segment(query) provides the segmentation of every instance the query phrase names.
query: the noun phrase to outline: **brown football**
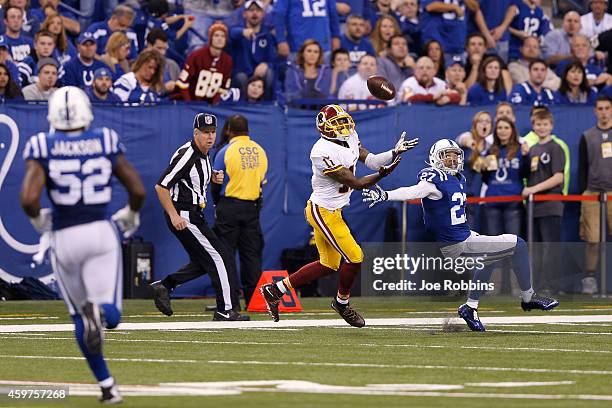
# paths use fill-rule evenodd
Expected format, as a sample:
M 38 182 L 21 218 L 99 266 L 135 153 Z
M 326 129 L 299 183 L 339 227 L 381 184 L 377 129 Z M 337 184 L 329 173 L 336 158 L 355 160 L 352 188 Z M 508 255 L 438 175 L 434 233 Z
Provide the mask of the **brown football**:
M 367 81 L 367 85 L 369 90 L 372 95 L 379 99 L 386 100 L 390 100 L 394 99 L 396 95 L 396 91 L 394 85 L 384 77 L 379 75 L 374 75 L 369 77 Z

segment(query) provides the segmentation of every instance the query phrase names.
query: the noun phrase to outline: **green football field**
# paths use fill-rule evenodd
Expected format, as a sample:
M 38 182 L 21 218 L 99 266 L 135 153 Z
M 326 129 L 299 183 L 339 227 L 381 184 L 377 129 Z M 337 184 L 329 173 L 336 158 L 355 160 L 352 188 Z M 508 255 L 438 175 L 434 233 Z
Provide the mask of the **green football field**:
M 561 299 L 561 307 L 551 312 L 522 312 L 518 301 L 508 298 L 483 297 L 479 311 L 488 331 L 484 333 L 467 332 L 462 322 L 452 319 L 461 300 L 434 301 L 429 298 L 354 298 L 353 304 L 366 318 L 366 329 L 348 327 L 330 308 L 328 298 L 302 299 L 304 312 L 281 315 L 281 322 L 275 324 L 264 314 L 251 314 L 254 322 L 226 323 L 211 322 L 212 314 L 203 311 L 212 300 L 177 300 L 173 302 L 175 316 L 161 316 L 150 301 L 125 301 L 123 325 L 106 334 L 105 353 L 112 373 L 120 385 L 126 407 L 408 407 L 612 407 L 612 300 L 581 298 Z M 0 302 L 0 387 L 6 395 L 0 396 L 0 407 L 97 407 L 98 388 L 73 339 L 65 306 L 59 302 Z M 71 396 L 63 400 L 18 400 L 6 396 L 7 389 L 44 389 L 69 386 Z

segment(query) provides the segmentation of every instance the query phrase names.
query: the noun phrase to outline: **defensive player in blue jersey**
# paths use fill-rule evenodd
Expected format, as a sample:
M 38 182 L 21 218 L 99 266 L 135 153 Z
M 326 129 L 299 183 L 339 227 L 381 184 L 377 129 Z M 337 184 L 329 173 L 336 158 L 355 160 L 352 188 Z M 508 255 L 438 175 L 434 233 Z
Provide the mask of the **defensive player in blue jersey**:
M 506 234 L 495 236 L 484 236 L 470 230 L 465 214 L 466 194 L 466 180 L 462 173 L 464 160 L 463 150 L 451 139 L 441 139 L 431 147 L 429 155 L 429 166 L 418 173 L 418 184 L 386 192 L 377 185 L 374 190 L 363 190 L 364 202 L 371 202 L 370 207 L 380 202 L 388 200 L 404 201 L 414 199 L 422 199 L 425 227 L 435 235 L 440 244 L 443 256 L 448 258 L 484 256 L 484 268 L 475 271 L 473 282 L 487 283 L 493 270 L 492 264 L 507 257 L 512 257 L 513 269 L 520 286 L 523 310 L 528 311 L 533 309 L 550 310 L 559 305 L 558 300 L 537 295 L 531 285 L 531 272 L 528 259 L 528 250 L 525 241 L 516 235 Z M 469 293 L 468 301 L 457 309 L 459 316 L 465 320 L 472 331 L 485 331 L 485 327 L 479 319 L 477 311 L 481 290 L 474 290 Z
M 102 390 L 101 401 L 105 403 L 122 402 L 115 382 L 108 369 L 102 353 L 103 328 L 113 329 L 120 323 L 122 302 L 122 255 L 119 237 L 115 224 L 129 237 L 139 226 L 139 212 L 145 197 L 145 190 L 138 174 L 124 157 L 124 149 L 116 132 L 107 128 L 88 129 L 93 117 L 89 100 L 83 91 L 75 87 L 63 87 L 56 91 L 49 101 L 48 118 L 52 131 L 30 137 L 24 151 L 26 170 L 21 191 L 21 205 L 35 228 L 49 242 L 52 265 L 56 279 L 75 325 L 76 340 Z M 108 209 L 112 195 L 111 178 L 114 174 L 128 191 L 129 203 L 111 217 Z M 52 208 L 41 208 L 40 197 L 45 186 Z

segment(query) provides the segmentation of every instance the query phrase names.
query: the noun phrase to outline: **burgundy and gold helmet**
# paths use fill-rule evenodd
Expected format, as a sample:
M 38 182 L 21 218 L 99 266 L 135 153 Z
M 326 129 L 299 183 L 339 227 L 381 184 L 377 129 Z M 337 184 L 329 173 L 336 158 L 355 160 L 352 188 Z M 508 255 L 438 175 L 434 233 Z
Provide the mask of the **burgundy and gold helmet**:
M 325 105 L 316 116 L 316 125 L 322 137 L 334 140 L 346 140 L 355 130 L 355 124 L 352 118 L 340 105 Z

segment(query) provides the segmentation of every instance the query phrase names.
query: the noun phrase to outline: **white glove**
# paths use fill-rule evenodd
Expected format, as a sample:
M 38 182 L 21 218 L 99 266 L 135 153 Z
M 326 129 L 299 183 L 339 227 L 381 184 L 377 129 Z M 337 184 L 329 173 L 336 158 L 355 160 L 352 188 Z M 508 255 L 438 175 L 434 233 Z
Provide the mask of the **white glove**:
M 406 132 L 404 131 L 401 135 L 393 150 L 394 157 L 395 156 L 400 155 L 405 152 L 412 149 L 417 146 L 419 142 L 419 138 L 415 138 L 407 141 L 405 141 Z
M 134 211 L 127 204 L 125 207 L 119 210 L 111 217 L 113 221 L 117 224 L 118 228 L 122 231 L 125 237 L 129 237 L 135 233 L 138 228 L 140 224 L 140 220 L 139 213 Z
M 377 183 L 372 190 L 366 189 L 362 190 L 363 202 L 366 203 L 370 202 L 368 209 L 379 203 L 388 200 L 388 193 L 381 188 Z
M 45 232 L 40 236 L 39 247 L 38 251 L 32 258 L 37 265 L 41 265 L 43 263 L 46 253 L 50 247 L 51 243 L 51 232 Z
M 52 214 L 52 209 L 47 208 L 40 209 L 38 216 L 33 218 L 28 218 L 36 230 L 41 234 L 48 232 L 52 230 L 53 219 Z

